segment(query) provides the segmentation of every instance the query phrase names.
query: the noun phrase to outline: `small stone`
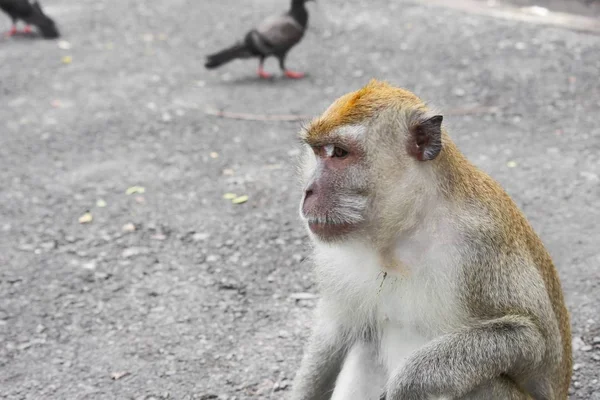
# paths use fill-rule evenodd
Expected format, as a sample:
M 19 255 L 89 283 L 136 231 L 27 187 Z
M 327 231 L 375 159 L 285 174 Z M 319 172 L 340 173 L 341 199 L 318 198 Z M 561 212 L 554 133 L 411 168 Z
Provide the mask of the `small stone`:
M 25 342 L 27 343 L 23 343 L 18 346 L 18 349 L 21 350 L 25 350 L 32 346 L 32 343 L 30 342 Z
M 274 387 L 274 391 L 280 391 L 284 390 L 289 386 L 289 382 L 285 381 L 281 381 L 283 382 L 278 382 Z
M 577 370 L 581 369 L 582 365 L 577 363 L 578 364 L 574 364 L 573 366 L 573 370 L 575 371 L 579 371 Z
M 125 371 L 121 371 L 119 372 L 114 372 L 110 375 L 112 380 L 118 380 L 127 376 L 130 375 L 130 372 Z
M 600 354 L 596 354 L 592 356 L 592 359 L 595 361 L 600 361 Z
M 105 280 L 109 278 L 110 276 L 110 274 L 103 272 L 97 272 L 95 273 L 94 274 L 94 278 L 98 280 Z
M 585 343 L 580 337 L 576 337 L 572 339 L 572 344 L 573 350 L 579 351 L 584 345 L 585 347 Z
M 219 260 L 221 256 L 212 254 L 206 257 L 206 261 L 209 262 L 215 262 Z
M 522 42 L 518 42 L 515 44 L 515 48 L 518 50 L 522 50 L 526 49 L 527 46 L 526 43 Z
M 40 324 L 38 324 L 36 328 L 36 333 L 40 334 L 44 332 L 47 328 L 44 326 Z
M 297 292 L 299 293 L 294 293 L 290 294 L 289 298 L 293 300 L 311 300 L 316 299 L 319 297 L 315 294 L 314 294 L 306 292 Z
M 593 348 L 593 346 L 589 345 L 585 345 L 583 346 L 582 346 L 580 350 L 586 352 L 588 352 L 592 350 Z
M 82 268 L 88 270 L 92 270 L 96 269 L 96 262 L 94 261 L 90 261 L 83 264 L 82 263 Z
M 578 389 L 579 388 L 583 387 L 582 386 L 582 385 L 579 381 L 575 381 L 574 383 L 573 381 L 573 386 Z
M 289 333 L 288 332 L 284 330 L 280 330 L 278 333 L 278 336 L 281 338 L 285 338 L 289 337 Z
M 124 250 L 121 255 L 124 258 L 131 258 L 139 255 L 146 254 L 148 253 L 148 249 L 144 248 L 136 247 L 132 247 Z
M 202 242 L 209 238 L 210 236 L 210 234 L 209 233 L 201 232 L 197 232 L 192 236 L 192 240 L 195 242 Z
M 71 49 L 71 45 L 68 41 L 64 40 L 60 40 L 58 43 L 58 47 L 63 50 L 66 50 Z
M 464 89 L 460 88 L 456 88 L 453 90 L 453 94 L 458 97 L 462 97 L 465 96 L 466 92 Z
M 125 232 L 129 232 L 127 233 L 133 232 L 136 230 L 136 226 L 132 223 L 128 223 L 124 225 L 123 224 L 122 230 Z
M 600 336 L 597 336 L 592 339 L 592 344 L 600 344 Z

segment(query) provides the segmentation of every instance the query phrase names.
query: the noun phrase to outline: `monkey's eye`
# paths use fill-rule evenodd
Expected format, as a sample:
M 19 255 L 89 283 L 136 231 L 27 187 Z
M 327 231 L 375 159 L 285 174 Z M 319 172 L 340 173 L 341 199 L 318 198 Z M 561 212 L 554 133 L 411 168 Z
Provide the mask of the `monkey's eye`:
M 332 144 L 329 144 L 322 147 L 327 157 L 336 158 L 344 158 L 348 155 L 348 151 L 340 147 L 336 146 Z
M 332 157 L 343 158 L 344 158 L 348 155 L 348 151 L 340 147 L 335 146 L 333 150 L 333 152 Z

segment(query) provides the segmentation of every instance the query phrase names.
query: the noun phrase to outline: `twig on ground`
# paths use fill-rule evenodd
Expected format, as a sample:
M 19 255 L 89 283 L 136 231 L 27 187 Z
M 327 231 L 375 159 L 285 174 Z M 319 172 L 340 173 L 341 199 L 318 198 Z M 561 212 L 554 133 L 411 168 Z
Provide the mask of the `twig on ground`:
M 284 121 L 288 122 L 305 121 L 312 119 L 307 115 L 283 114 L 259 114 L 245 113 L 231 112 L 213 109 L 206 109 L 204 113 L 221 118 L 254 121 Z M 448 115 L 458 115 L 481 114 L 488 114 L 497 112 L 500 107 L 492 106 L 478 106 L 450 109 L 443 114 Z
M 258 114 L 244 113 L 230 112 L 212 109 L 206 109 L 205 112 L 206 114 L 223 118 L 243 120 L 258 121 L 288 121 L 290 122 L 307 120 L 311 118 L 306 115 L 281 114 L 277 115 L 273 114 L 270 115 L 266 114 Z

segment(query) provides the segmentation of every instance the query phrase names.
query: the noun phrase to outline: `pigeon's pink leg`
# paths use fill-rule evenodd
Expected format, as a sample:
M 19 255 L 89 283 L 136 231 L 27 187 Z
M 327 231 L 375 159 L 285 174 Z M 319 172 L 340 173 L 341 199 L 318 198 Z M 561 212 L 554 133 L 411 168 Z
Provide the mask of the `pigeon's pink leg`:
M 23 28 L 23 33 L 28 33 L 26 34 L 32 33 L 32 29 L 30 25 L 26 25 L 24 29 Z
M 18 32 L 17 31 L 16 25 L 12 25 L 11 29 L 6 33 L 6 36 L 10 36 L 9 37 L 14 35 Z
M 258 76 L 263 79 L 269 79 L 273 76 L 272 75 L 264 71 L 262 64 L 260 64 L 258 70 Z
M 272 75 L 264 71 L 263 66 L 264 62 L 264 58 L 260 58 L 258 70 L 258 76 L 263 79 L 269 79 L 273 76 Z
M 292 79 L 300 79 L 305 77 L 305 74 L 300 72 L 296 72 L 289 70 L 285 70 L 285 76 Z

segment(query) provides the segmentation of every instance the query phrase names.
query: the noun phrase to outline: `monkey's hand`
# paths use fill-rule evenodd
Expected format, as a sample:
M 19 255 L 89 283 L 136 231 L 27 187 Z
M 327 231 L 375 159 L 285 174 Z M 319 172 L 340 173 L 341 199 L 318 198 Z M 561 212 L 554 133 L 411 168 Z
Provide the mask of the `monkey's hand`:
M 528 317 L 512 315 L 484 322 L 460 331 L 448 334 L 434 340 L 415 352 L 402 367 L 395 371 L 388 382 L 386 400 L 425 400 L 438 397 L 460 398 L 482 384 L 501 376 L 518 376 L 527 372 L 535 371 L 543 361 L 545 350 L 545 341 L 538 328 Z

